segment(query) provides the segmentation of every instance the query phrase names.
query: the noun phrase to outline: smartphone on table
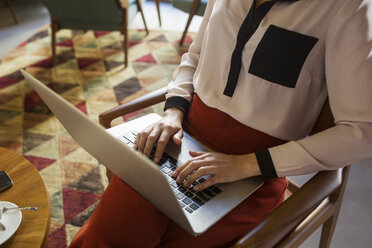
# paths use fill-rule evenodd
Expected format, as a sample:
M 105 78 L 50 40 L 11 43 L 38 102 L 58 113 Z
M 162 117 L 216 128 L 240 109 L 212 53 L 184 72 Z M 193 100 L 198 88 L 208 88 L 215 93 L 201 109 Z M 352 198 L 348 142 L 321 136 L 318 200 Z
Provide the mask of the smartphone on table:
M 10 187 L 13 185 L 13 182 L 7 173 L 3 170 L 1 171 L 0 172 L 0 192 L 1 192 Z

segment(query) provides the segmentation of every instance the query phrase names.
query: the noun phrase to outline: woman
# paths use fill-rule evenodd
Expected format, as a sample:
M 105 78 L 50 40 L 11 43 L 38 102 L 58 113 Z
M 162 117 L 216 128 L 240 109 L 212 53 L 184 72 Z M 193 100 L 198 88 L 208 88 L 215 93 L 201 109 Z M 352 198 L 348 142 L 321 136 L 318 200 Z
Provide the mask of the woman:
M 289 175 L 298 175 L 323 170 L 330 170 L 342 167 L 370 154 L 372 150 L 372 30 L 371 1 L 367 0 L 288 0 L 268 1 L 236 0 L 209 0 L 198 35 L 183 58 L 169 86 L 163 119 L 138 134 L 134 147 L 148 156 L 154 144 L 158 143 L 154 161 L 158 162 L 169 139 L 180 145 L 183 129 L 217 151 L 212 153 L 191 151 L 192 159 L 173 172 L 178 182 L 188 186 L 201 176 L 211 175 L 210 179 L 196 186 L 194 190 L 201 190 L 216 183 L 231 182 L 258 175 L 265 179 L 264 185 L 201 236 L 195 238 L 187 233 L 116 177 L 111 182 L 94 214 L 78 233 L 70 247 L 228 247 L 268 215 L 282 200 L 287 183 L 283 177 Z M 328 95 L 336 126 L 315 135 L 308 136 Z

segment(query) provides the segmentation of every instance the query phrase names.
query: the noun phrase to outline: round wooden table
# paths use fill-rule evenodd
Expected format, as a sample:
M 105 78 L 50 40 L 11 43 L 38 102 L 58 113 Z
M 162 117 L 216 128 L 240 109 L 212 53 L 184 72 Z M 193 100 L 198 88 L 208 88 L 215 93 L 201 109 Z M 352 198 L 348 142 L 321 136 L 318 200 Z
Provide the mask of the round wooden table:
M 13 181 L 13 186 L 0 193 L 0 201 L 8 201 L 20 206 L 34 206 L 39 209 L 36 211 L 23 211 L 21 224 L 15 234 L 0 247 L 2 248 L 8 247 L 15 248 L 44 247 L 48 235 L 50 223 L 50 217 L 51 213 L 49 197 L 44 183 L 40 175 L 33 165 L 26 159 L 17 153 L 0 147 L 0 170 L 5 170 Z

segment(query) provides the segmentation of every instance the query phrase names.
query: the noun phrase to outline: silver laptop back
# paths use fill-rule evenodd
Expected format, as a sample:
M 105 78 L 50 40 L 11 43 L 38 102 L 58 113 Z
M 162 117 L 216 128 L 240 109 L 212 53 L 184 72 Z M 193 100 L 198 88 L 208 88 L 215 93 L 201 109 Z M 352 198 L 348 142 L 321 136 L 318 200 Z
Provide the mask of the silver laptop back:
M 83 113 L 47 87 L 42 83 L 24 71 L 20 71 L 79 145 L 143 196 L 169 217 L 190 233 L 194 235 L 198 235 L 204 232 L 252 193 L 262 184 L 262 180 L 257 177 L 239 181 L 234 183 L 224 184 L 218 186 L 223 189 L 223 193 L 218 195 L 197 211 L 191 214 L 186 213 L 181 208 L 166 178 L 157 165 L 142 154 L 127 147 L 124 143 L 119 141 L 124 134 L 130 131 L 136 130 L 138 131 L 160 118 L 158 115 L 152 114 L 115 127 L 107 130 L 96 124 L 92 121 Z M 181 162 L 185 162 L 189 157 L 188 150 L 199 150 L 203 149 L 200 145 L 185 134 L 181 148 L 171 144 L 167 146 L 167 152 Z
M 164 176 L 159 170 L 156 164 L 140 153 L 131 149 L 108 133 L 101 127 L 93 122 L 83 113 L 35 78 L 23 71 L 21 71 L 24 76 L 47 105 L 78 144 L 99 161 L 152 203 L 163 212 L 184 228 L 190 233 L 194 233 L 183 211 L 179 206 L 178 202 L 170 188 L 168 183 Z

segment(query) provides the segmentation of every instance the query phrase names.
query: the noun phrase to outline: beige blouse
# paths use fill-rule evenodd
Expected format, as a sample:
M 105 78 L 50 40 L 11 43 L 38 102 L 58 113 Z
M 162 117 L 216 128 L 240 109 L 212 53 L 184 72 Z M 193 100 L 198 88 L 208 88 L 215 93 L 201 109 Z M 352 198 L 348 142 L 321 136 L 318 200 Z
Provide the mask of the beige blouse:
M 239 122 L 280 139 L 289 140 L 285 144 L 268 149 L 268 152 L 258 154 L 269 157 L 258 161 L 270 161 L 266 166 L 274 166 L 277 176 L 304 174 L 321 170 L 330 170 L 345 166 L 372 153 L 372 2 L 368 0 L 288 0 L 266 2 L 253 11 L 253 0 L 209 0 L 205 14 L 198 33 L 188 52 L 183 55 L 181 63 L 168 87 L 166 107 L 176 107 L 186 110 L 192 99 L 192 95 L 195 91 L 205 104 L 227 113 Z M 336 126 L 310 137 L 308 135 L 328 95 Z

